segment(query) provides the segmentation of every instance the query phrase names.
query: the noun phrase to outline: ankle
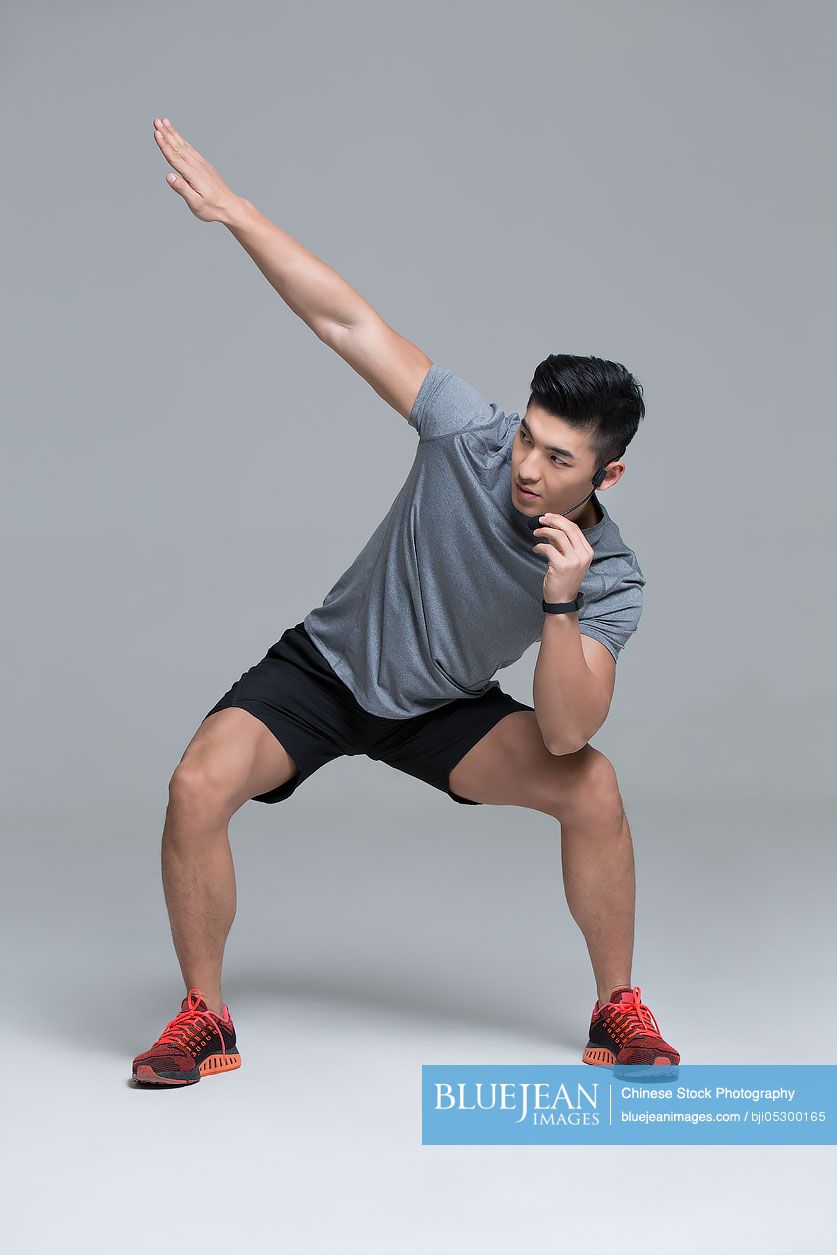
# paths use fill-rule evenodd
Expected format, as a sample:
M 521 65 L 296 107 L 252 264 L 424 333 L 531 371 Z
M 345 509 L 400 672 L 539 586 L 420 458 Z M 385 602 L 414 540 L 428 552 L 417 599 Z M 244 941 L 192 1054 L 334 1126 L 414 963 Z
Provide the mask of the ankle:
M 621 982 L 615 982 L 611 983 L 599 990 L 597 994 L 599 1005 L 602 1006 L 609 1002 L 612 992 L 616 989 L 630 987 L 630 981 L 626 980 Z
M 199 988 L 208 1009 L 219 1016 L 223 1016 L 224 1002 L 220 992 L 207 992 L 205 988 L 198 985 L 193 987 Z

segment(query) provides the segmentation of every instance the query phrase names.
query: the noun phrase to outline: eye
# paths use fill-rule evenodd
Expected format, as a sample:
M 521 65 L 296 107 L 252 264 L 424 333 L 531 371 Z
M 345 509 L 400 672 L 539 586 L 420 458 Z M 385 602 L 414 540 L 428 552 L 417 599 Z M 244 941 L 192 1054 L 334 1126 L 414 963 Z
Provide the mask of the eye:
M 529 438 L 523 428 L 519 427 L 518 433 L 523 443 L 530 443 Z M 567 463 L 557 457 L 557 455 L 552 455 L 551 460 L 554 464 L 565 467 L 569 465 Z

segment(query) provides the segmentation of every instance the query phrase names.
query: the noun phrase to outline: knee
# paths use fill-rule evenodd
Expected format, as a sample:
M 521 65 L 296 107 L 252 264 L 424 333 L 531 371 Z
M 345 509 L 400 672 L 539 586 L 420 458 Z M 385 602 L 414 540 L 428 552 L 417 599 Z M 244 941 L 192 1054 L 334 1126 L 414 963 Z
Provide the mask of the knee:
M 562 818 L 580 818 L 592 815 L 603 818 L 610 814 L 622 813 L 623 805 L 615 770 L 609 759 L 603 753 L 587 744 L 573 754 L 562 756 L 567 769 L 562 790 Z
M 176 767 L 170 779 L 168 787 L 169 807 L 180 813 L 217 813 L 226 809 L 230 791 L 230 783 L 225 774 L 209 755 L 186 756 Z

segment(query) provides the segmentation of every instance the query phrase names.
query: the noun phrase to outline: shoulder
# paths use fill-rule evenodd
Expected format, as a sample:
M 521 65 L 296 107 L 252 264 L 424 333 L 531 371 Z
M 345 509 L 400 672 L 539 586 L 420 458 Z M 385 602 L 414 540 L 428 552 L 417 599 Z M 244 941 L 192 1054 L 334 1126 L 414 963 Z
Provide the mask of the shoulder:
M 503 415 L 503 411 L 497 402 L 491 400 L 466 379 L 450 368 L 438 363 L 432 363 L 419 389 L 408 421 L 417 431 L 423 442 L 491 426 Z
M 635 551 L 623 538 L 619 525 L 609 512 L 603 502 L 599 498 L 599 504 L 603 513 L 603 525 L 592 546 L 594 550 L 594 557 L 591 564 L 605 579 L 606 584 L 623 578 L 644 585 L 645 578 Z

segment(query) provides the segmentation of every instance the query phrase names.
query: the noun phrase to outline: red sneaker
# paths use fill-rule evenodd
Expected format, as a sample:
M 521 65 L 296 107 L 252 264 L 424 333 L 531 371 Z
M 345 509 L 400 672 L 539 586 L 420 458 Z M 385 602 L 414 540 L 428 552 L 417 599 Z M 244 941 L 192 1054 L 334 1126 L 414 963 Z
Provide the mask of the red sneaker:
M 135 1082 L 162 1085 L 179 1085 L 195 1083 L 204 1076 L 239 1068 L 242 1061 L 236 1047 L 236 1035 L 227 1003 L 221 1016 L 209 1010 L 200 989 L 192 987 L 182 1001 L 180 1012 L 166 1026 L 152 1047 L 134 1057 L 131 1076 Z
M 664 1079 L 676 1076 L 680 1058 L 679 1052 L 661 1037 L 658 1024 L 650 1010 L 641 1000 L 641 988 L 624 985 L 615 988 L 603 1007 L 597 999 L 592 1014 L 588 1043 L 582 1055 L 582 1063 L 613 1068 L 616 1075 L 628 1076 L 651 1075 Z

